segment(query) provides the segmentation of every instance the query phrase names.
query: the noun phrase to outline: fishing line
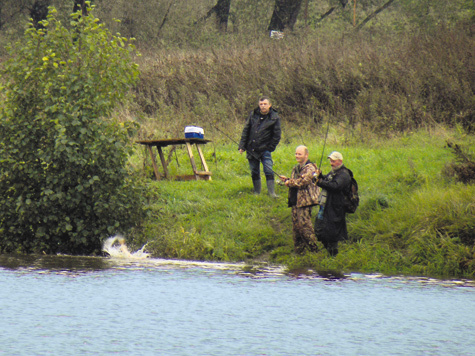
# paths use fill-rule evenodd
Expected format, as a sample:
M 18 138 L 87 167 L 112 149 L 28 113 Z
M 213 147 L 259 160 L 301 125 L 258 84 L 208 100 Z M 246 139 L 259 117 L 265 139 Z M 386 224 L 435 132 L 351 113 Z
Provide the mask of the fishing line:
M 248 151 L 245 151 L 248 153 L 253 157 L 259 161 L 269 169 L 272 173 L 280 178 L 281 176 L 272 169 L 269 165 L 264 163 L 259 157 L 252 152 Z M 239 146 L 239 143 L 237 142 L 231 137 L 226 133 L 221 130 L 216 126 L 215 127 L 216 129 L 223 134 L 234 143 Z

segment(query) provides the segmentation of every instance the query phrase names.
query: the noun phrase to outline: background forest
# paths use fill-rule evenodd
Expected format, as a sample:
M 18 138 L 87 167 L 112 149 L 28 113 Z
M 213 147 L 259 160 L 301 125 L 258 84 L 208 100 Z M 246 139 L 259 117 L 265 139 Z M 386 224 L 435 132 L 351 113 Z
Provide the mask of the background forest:
M 405 131 L 436 123 L 452 125 L 459 124 L 469 131 L 473 131 L 474 60 L 473 56 L 474 14 L 474 0 L 437 1 L 415 0 L 210 0 L 110 1 L 94 0 L 95 14 L 112 32 L 136 39 L 135 45 L 143 56 L 137 59 L 141 72 L 141 79 L 135 88 L 135 103 L 127 114 L 145 123 L 151 118 L 167 125 L 157 129 L 178 132 L 185 123 L 205 121 L 214 125 L 226 117 L 226 126 L 236 122 L 239 126 L 245 112 L 254 104 L 256 97 L 264 93 L 272 97 L 284 117 L 290 122 L 306 122 L 311 128 L 328 118 L 351 129 L 351 134 L 372 132 L 383 133 Z M 47 15 L 47 6 L 54 5 L 66 24 L 73 9 L 80 9 L 85 0 L 1 0 L 0 5 L 0 44 L 4 45 L 21 34 L 29 17 L 36 23 Z M 284 32 L 286 36 L 280 40 L 270 39 L 269 30 L 275 28 Z M 154 135 L 154 124 L 145 130 L 148 136 Z
M 431 1 L 427 0 L 241 0 L 154 0 L 145 2 L 138 0 L 119 0 L 115 1 L 93 0 L 89 3 L 97 6 L 96 16 L 106 23 L 113 33 L 117 31 L 127 37 L 135 37 L 138 41 L 139 47 L 149 49 L 164 48 L 193 48 L 214 46 L 218 43 L 227 43 L 238 40 L 248 44 L 266 34 L 268 30 L 280 30 L 291 29 L 297 32 L 298 37 L 302 36 L 301 31 L 312 32 L 312 36 L 320 36 L 325 32 L 334 34 L 338 37 L 359 30 L 367 31 L 372 36 L 384 33 L 388 34 L 423 33 L 442 25 L 452 27 L 463 22 L 467 27 L 473 20 L 474 0 Z M 3 40 L 22 32 L 28 19 L 32 18 L 37 22 L 46 17 L 47 6 L 54 6 L 66 21 L 72 11 L 80 8 L 84 0 L 1 0 L 0 5 L 0 28 Z M 273 15 L 280 15 L 280 22 L 274 20 Z M 118 19 L 120 24 L 113 20 Z
M 437 123 L 452 125 L 459 124 L 469 131 L 473 131 L 474 60 L 473 56 L 474 0 L 435 1 L 423 0 L 298 0 L 198 0 L 184 1 L 172 0 L 150 1 L 127 0 L 111 1 L 94 0 L 95 14 L 112 32 L 136 39 L 135 45 L 143 56 L 137 59 L 141 72 L 141 79 L 135 89 L 135 103 L 127 114 L 153 126 L 145 129 L 148 136 L 154 135 L 157 120 L 167 125 L 156 130 L 178 133 L 187 122 L 216 124 L 226 116 L 226 126 L 235 123 L 239 125 L 244 114 L 261 93 L 270 95 L 288 122 L 306 122 L 311 128 L 328 118 L 351 129 L 351 134 L 374 132 L 380 133 L 399 132 Z M 47 5 L 54 5 L 67 25 L 70 11 L 81 8 L 82 0 L 1 0 L 0 5 L 0 43 L 5 44 L 21 35 L 30 16 L 36 22 L 47 14 Z M 280 40 L 270 39 L 269 30 L 275 28 L 284 32 L 286 36 Z
M 148 210 L 148 220 L 137 222 L 131 230 L 115 229 L 110 233 L 122 233 L 138 248 L 145 244 L 154 255 L 166 257 L 223 260 L 266 258 L 293 266 L 312 265 L 318 267 L 469 276 L 473 277 L 475 268 L 473 180 L 475 176 L 473 150 L 475 99 L 475 0 L 161 0 L 157 1 L 121 0 L 113 1 L 93 0 L 94 14 L 114 35 L 133 38 L 137 51 L 134 55 L 140 74 L 130 91 L 111 114 L 121 122 L 136 123 L 141 126 L 129 140 L 135 150 L 129 161 L 130 167 L 144 179 L 150 189 L 143 197 Z M 337 149 L 350 159 L 352 170 L 358 175 L 361 188 L 361 205 L 357 213 L 349 217 L 349 228 L 353 243 L 344 246 L 339 258 L 331 260 L 321 253 L 314 256 L 294 257 L 291 252 L 291 223 L 284 202 L 277 206 L 269 198 L 244 195 L 249 181 L 246 163 L 236 155 L 236 145 L 244 120 L 260 95 L 269 95 L 283 118 L 283 139 L 275 156 L 277 171 L 290 173 L 294 146 L 305 143 L 320 155 L 327 124 L 330 128 L 326 150 Z M 206 152 L 206 159 L 213 164 L 213 182 L 188 182 L 186 188 L 179 182 L 154 182 L 150 163 L 135 140 L 182 137 L 184 127 L 192 123 L 204 127 L 206 137 L 213 139 L 213 148 Z M 46 16 L 48 6 L 55 6 L 62 24 L 70 26 L 70 14 L 74 9 L 86 14 L 83 0 L 0 0 L 0 60 L 7 60 L 7 44 L 21 38 L 30 17 L 36 27 Z M 174 151 L 166 157 L 172 172 L 182 169 L 183 152 Z M 280 32 L 271 37 L 271 29 Z M 280 186 L 282 197 L 287 192 Z

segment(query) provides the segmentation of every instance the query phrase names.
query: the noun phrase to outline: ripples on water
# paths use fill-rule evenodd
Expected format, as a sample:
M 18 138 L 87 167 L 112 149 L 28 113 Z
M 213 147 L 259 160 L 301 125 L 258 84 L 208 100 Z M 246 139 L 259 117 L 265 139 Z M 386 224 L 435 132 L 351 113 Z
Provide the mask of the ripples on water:
M 386 277 L 381 275 L 345 274 L 330 272 L 295 271 L 288 273 L 280 266 L 180 261 L 149 258 L 144 251 L 124 252 L 115 240 L 109 247 L 110 258 L 60 256 L 0 256 L 0 305 L 2 316 L 0 327 L 0 355 L 322 355 L 475 355 L 475 283 L 467 280 L 439 280 L 427 278 Z

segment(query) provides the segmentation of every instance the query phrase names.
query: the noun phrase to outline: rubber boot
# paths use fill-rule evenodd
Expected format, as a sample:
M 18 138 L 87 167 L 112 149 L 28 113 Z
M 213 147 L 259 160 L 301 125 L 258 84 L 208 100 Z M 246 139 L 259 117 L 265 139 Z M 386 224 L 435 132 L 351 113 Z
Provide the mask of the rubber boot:
M 261 192 L 261 180 L 259 179 L 255 179 L 257 180 L 252 180 L 254 189 L 253 192 L 255 195 L 259 195 Z
M 273 198 L 277 198 L 278 197 L 275 193 L 275 180 L 271 179 L 273 180 L 266 180 L 268 192 L 268 195 Z
M 337 255 L 338 253 L 338 241 L 336 242 L 324 242 L 323 244 L 326 249 L 330 255 L 331 256 L 333 257 Z

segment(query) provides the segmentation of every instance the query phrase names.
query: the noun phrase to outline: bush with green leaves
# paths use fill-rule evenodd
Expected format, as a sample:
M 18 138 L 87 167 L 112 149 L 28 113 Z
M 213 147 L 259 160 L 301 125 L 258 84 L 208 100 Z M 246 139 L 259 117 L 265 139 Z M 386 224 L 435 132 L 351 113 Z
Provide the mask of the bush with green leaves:
M 55 8 L 51 8 L 48 17 L 42 24 L 43 28 L 36 30 L 31 23 L 22 40 L 9 48 L 9 58 L 2 69 L 3 74 L 2 101 L 0 105 L 0 252 L 91 254 L 100 253 L 102 239 L 116 233 L 124 233 L 139 223 L 143 213 L 140 195 L 142 187 L 127 168 L 127 161 L 131 153 L 130 136 L 136 128 L 132 123 L 121 123 L 111 118 L 113 110 L 123 100 L 138 77 L 138 66 L 133 62 L 134 46 L 124 38 L 114 35 L 90 13 L 85 17 L 78 13 L 72 14 L 70 26 L 66 27 L 57 19 Z

